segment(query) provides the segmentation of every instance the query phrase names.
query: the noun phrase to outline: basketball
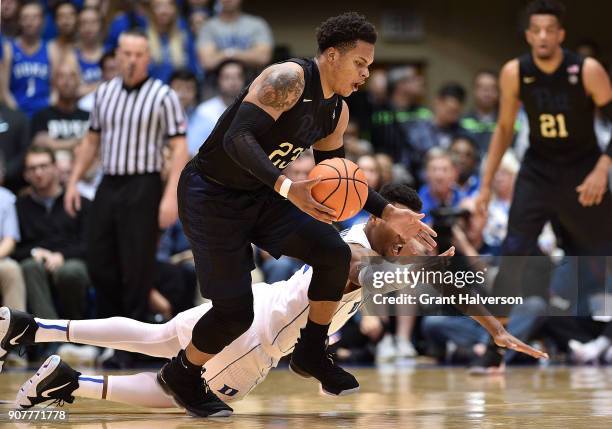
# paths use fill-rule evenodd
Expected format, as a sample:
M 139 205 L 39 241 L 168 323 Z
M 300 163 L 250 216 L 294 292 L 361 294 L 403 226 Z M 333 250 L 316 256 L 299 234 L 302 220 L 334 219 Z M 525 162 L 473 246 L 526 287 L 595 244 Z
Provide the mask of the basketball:
M 315 186 L 312 189 L 313 198 L 320 203 L 335 210 L 337 214 L 337 221 L 342 221 L 350 218 L 356 215 L 363 207 L 366 201 L 368 194 L 368 184 L 364 173 L 356 164 L 349 160 L 342 158 L 333 158 L 320 163 L 313 168 L 309 174 L 310 179 L 321 177 L 321 181 Z

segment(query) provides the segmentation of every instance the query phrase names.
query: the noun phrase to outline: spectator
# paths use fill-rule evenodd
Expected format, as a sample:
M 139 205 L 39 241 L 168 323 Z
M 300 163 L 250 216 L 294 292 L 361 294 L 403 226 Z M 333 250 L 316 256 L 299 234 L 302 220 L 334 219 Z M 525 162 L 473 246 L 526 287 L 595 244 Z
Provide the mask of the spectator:
M 474 107 L 461 121 L 461 126 L 472 136 L 478 147 L 480 153 L 486 153 L 497 121 L 499 101 L 499 92 L 497 74 L 491 71 L 484 70 L 477 73 L 474 80 L 473 96 L 474 100 Z
M 82 82 L 78 92 L 81 97 L 93 92 L 102 80 L 102 68 L 100 62 L 104 53 L 103 46 L 101 41 L 102 25 L 102 18 L 98 10 L 91 8 L 85 8 L 78 14 L 78 40 L 76 54 L 81 71 Z
M 54 19 L 57 30 L 57 36 L 49 42 L 50 49 L 56 49 L 58 53 L 63 56 L 73 54 L 74 50 L 77 30 L 77 9 L 74 3 L 67 0 L 63 0 L 56 4 L 53 10 Z
M 501 245 L 506 235 L 509 213 L 514 187 L 515 180 L 519 170 L 519 162 L 511 151 L 507 151 L 501 161 L 500 167 L 496 173 L 492 184 L 493 196 L 488 208 L 488 216 L 487 223 L 483 232 L 483 238 L 485 246 L 483 252 L 497 256 L 501 251 Z
M 461 116 L 465 99 L 465 89 L 456 83 L 447 83 L 440 88 L 434 103 L 434 111 L 432 119 L 418 120 L 407 129 L 408 145 L 402 153 L 402 163 L 408 167 L 416 175 L 417 181 L 421 180 L 422 159 L 430 148 L 438 147 L 447 150 L 454 138 L 466 132 L 459 126 L 459 120 Z
M 19 264 L 9 257 L 14 250 L 16 244 L 20 239 L 19 226 L 15 203 L 15 195 L 4 187 L 0 187 L 0 306 L 5 306 L 22 311 L 26 311 L 26 291 L 24 282 Z M 4 171 L 4 164 L 0 161 L 0 182 L 1 184 Z
M 21 112 L 8 107 L 5 103 L 0 102 L 0 154 L 6 163 L 6 170 L 4 183 L 7 188 L 16 193 L 25 183 L 23 179 L 23 161 L 25 153 L 30 143 L 30 135 L 29 122 L 27 116 Z
M 366 177 L 368 185 L 373 189 L 377 191 L 382 187 L 382 175 L 381 168 L 376 158 L 371 155 L 363 155 L 357 160 L 357 164 L 364 173 Z M 340 229 L 346 229 L 356 224 L 366 222 L 370 216 L 370 213 L 363 209 L 353 217 L 339 223 Z
M 207 0 L 189 0 L 184 2 L 185 10 L 182 15 L 188 18 L 189 29 L 193 38 L 197 38 L 203 26 L 213 14 L 212 5 L 213 1 Z
M 416 120 L 429 120 L 432 116 L 431 112 L 418 104 L 423 85 L 423 79 L 413 66 L 405 66 L 391 69 L 387 76 L 388 103 L 375 110 L 372 117 L 372 143 L 377 151 L 389 154 L 396 163 L 400 160 L 409 143 L 409 129 Z
M 31 147 L 26 154 L 25 163 L 25 177 L 31 188 L 30 193 L 17 199 L 17 210 L 22 238 L 15 251 L 15 256 L 21 263 L 26 284 L 27 298 L 31 312 L 40 317 L 54 319 L 60 317 L 70 319 L 81 319 L 87 317 L 87 294 L 90 283 L 85 262 L 86 243 L 85 238 L 90 202 L 84 198 L 81 203 L 81 210 L 76 218 L 68 216 L 63 206 L 64 191 L 61 187 L 53 151 L 45 147 Z
M 109 25 L 106 39 L 104 43 L 104 51 L 109 52 L 113 51 L 117 48 L 120 35 L 124 32 L 129 30 L 146 28 L 148 24 L 146 9 L 146 2 L 143 0 L 126 0 L 122 2 L 125 7 L 125 11 L 117 15 Z
M 432 219 L 430 215 L 431 211 L 439 207 L 457 207 L 460 201 L 460 194 L 456 186 L 457 171 L 449 154 L 445 151 L 439 148 L 435 148 L 426 154 L 425 169 L 426 182 L 419 191 L 419 195 L 423 203 L 422 211 L 427 216 L 422 220 L 431 224 Z
M 20 7 L 19 0 L 3 0 L 0 4 L 0 27 L 2 35 L 7 38 L 16 38 L 19 34 L 19 9 Z
M 371 154 L 373 151 L 372 145 L 367 141 L 360 138 L 360 131 L 359 124 L 353 120 L 349 120 L 347 127 L 343 135 L 344 146 L 345 150 L 345 158 L 352 160 L 354 163 L 360 156 Z
M 176 92 L 182 107 L 188 119 L 188 124 L 190 124 L 194 116 L 195 111 L 199 101 L 199 87 L 197 79 L 194 73 L 188 70 L 183 69 L 173 72 L 169 80 L 170 87 Z
M 100 66 L 102 77 L 102 82 L 107 82 L 119 75 L 119 71 L 117 61 L 114 52 L 108 52 L 103 54 L 100 60 Z M 80 99 L 78 105 L 80 109 L 90 112 L 93 108 L 94 100 L 94 94 L 95 93 L 91 92 Z
M 479 188 L 480 183 L 479 176 L 479 152 L 476 144 L 469 136 L 457 136 L 450 145 L 449 152 L 458 171 L 458 188 L 461 194 L 461 198 L 471 197 L 476 193 Z
M 7 95 L 6 104 L 13 108 L 17 107 L 31 117 L 36 112 L 48 106 L 50 93 L 50 78 L 51 68 L 59 62 L 59 54 L 57 50 L 47 44 L 41 37 L 43 18 L 43 8 L 41 4 L 36 2 L 27 2 L 21 8 L 19 15 L 20 36 L 5 45 L 5 59 L 7 67 L 2 68 L 5 74 L 1 82 L 6 86 L 2 92 Z
M 186 68 L 196 74 L 198 70 L 193 41 L 187 29 L 181 28 L 177 14 L 177 4 L 172 0 L 151 0 L 151 6 L 152 14 L 147 31 L 150 47 L 151 62 L 150 69 L 150 75 L 167 83 L 174 70 L 181 68 Z
M 203 26 L 198 38 L 198 54 L 200 62 L 206 71 L 215 70 L 224 60 L 233 59 L 239 61 L 252 68 L 259 68 L 268 64 L 271 59 L 273 44 L 272 34 L 269 25 L 261 18 L 242 13 L 241 6 L 241 0 L 220 0 L 220 10 L 219 15 L 208 20 Z
M 245 84 L 245 70 L 243 64 L 234 60 L 227 60 L 220 64 L 217 73 L 217 82 L 219 94 L 216 96 L 199 105 L 189 125 L 188 133 L 188 144 L 190 154 L 195 154 L 203 143 L 209 136 L 221 115 L 240 93 Z
M 53 90 L 57 93 L 55 104 L 44 109 L 35 114 L 32 123 L 33 145 L 49 147 L 52 151 L 72 151 L 80 142 L 84 136 L 88 126 L 88 113 L 77 107 L 78 93 L 80 78 L 78 64 L 72 59 L 68 61 L 64 61 L 53 70 L 52 77 Z

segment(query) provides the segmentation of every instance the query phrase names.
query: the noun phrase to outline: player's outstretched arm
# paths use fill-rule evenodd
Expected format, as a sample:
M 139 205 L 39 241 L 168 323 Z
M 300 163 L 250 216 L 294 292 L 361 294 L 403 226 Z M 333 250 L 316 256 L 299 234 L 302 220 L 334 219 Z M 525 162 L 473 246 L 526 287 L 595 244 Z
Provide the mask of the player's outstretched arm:
M 491 185 L 502 158 L 512 141 L 515 120 L 520 106 L 519 93 L 519 63 L 518 59 L 514 59 L 505 64 L 500 73 L 500 109 L 497 124 L 491 140 L 485 166 L 479 193 L 476 199 L 476 208 L 482 212 L 486 212 L 491 196 Z
M 601 114 L 612 121 L 612 90 L 609 77 L 602 65 L 593 58 L 588 58 L 584 60 L 583 71 L 583 79 L 585 90 L 591 97 L 600 110 Z M 612 165 L 612 142 L 608 142 L 607 150 L 602 155 L 593 169 L 576 189 L 580 204 L 586 207 L 600 204 L 605 194 L 608 190 L 608 178 L 609 170 Z

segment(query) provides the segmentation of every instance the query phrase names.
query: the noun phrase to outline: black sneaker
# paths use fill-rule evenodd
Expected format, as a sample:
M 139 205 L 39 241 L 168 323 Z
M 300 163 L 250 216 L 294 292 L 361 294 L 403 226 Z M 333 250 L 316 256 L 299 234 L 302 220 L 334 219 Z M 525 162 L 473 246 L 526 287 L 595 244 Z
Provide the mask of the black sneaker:
M 485 353 L 479 356 L 475 356 L 470 365 L 469 374 L 474 375 L 502 375 L 505 371 L 505 365 L 503 359 L 503 350 L 492 344 L 488 344 Z
M 289 367 L 292 372 L 304 378 L 309 378 L 313 377 L 319 381 L 321 385 L 321 391 L 326 394 L 336 396 L 342 396 L 356 393 L 359 389 L 359 384 L 354 376 L 343 369 L 335 363 L 330 354 L 327 353 L 327 348 L 323 343 L 321 347 L 306 346 L 303 340 L 299 339 L 292 354 Z
M 157 380 L 165 393 L 172 397 L 179 407 L 184 408 L 191 415 L 195 417 L 228 417 L 233 413 L 233 409 L 226 404 L 215 395 L 209 387 L 206 381 L 202 376 L 204 370 L 198 377 L 188 371 L 181 361 L 185 351 L 181 351 L 178 357 L 174 357 L 170 362 L 164 365 L 158 373 Z
M 66 402 L 73 403 L 75 398 L 71 395 L 79 386 L 78 377 L 82 374 L 74 370 L 56 355 L 51 355 L 43 364 L 39 369 L 36 374 L 23 384 L 19 391 L 15 400 L 15 404 L 22 409 L 27 409 L 44 402 L 53 401 L 52 403 L 61 406 Z
M 12 310 L 7 307 L 0 307 L 0 373 L 8 353 L 17 347 L 34 344 L 36 330 L 39 328 L 35 321 L 33 316 L 27 313 L 15 310 Z

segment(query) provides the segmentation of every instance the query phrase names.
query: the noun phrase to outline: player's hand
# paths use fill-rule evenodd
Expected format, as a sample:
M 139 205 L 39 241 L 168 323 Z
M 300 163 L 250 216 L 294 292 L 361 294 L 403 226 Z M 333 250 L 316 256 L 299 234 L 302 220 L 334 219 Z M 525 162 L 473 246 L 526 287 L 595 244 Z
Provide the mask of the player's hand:
M 363 315 L 361 319 L 359 328 L 361 333 L 366 336 L 373 340 L 376 340 L 382 336 L 384 330 L 383 325 L 379 317 L 375 316 L 367 316 Z
M 426 215 L 421 213 L 417 213 L 409 209 L 401 209 L 389 204 L 383 212 L 383 218 L 393 230 L 395 230 L 406 242 L 413 238 L 423 245 L 426 249 L 430 250 L 434 249 L 437 245 L 433 237 L 437 237 L 437 233 L 430 227 L 420 220 Z
M 491 191 L 490 187 L 482 186 L 479 191 L 474 200 L 475 207 L 478 214 L 483 215 L 487 215 L 488 211 L 488 207 L 491 199 Z
M 336 211 L 314 200 L 312 193 L 312 188 L 320 182 L 321 178 L 317 177 L 318 178 L 291 182 L 292 183 L 286 198 L 301 210 L 319 221 L 330 224 L 337 219 Z
M 455 248 L 456 247 L 452 246 L 444 252 L 438 255 L 438 256 L 449 257 L 453 257 L 455 254 Z
M 76 185 L 71 185 L 69 184 L 66 189 L 64 196 L 64 208 L 68 215 L 72 217 L 76 217 L 77 213 L 81 208 L 81 197 Z
M 493 336 L 495 344 L 500 347 L 515 350 L 522 353 L 526 354 L 534 358 L 539 359 L 543 358 L 548 359 L 549 357 L 547 353 L 543 352 L 532 347 L 524 343 L 518 339 L 502 328 L 497 334 Z
M 600 204 L 605 194 L 608 190 L 608 168 L 600 168 L 596 167 L 575 190 L 579 193 L 578 198 L 579 202 L 582 206 L 587 207 Z
M 165 229 L 173 225 L 177 221 L 178 217 L 178 205 L 176 196 L 173 194 L 167 194 L 169 195 L 164 195 L 160 203 L 159 209 L 158 222 L 160 229 Z

